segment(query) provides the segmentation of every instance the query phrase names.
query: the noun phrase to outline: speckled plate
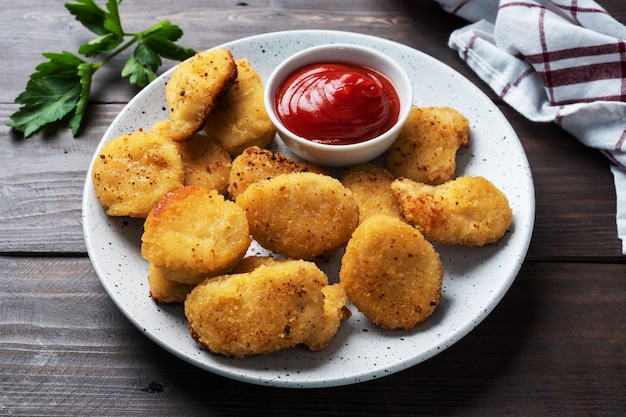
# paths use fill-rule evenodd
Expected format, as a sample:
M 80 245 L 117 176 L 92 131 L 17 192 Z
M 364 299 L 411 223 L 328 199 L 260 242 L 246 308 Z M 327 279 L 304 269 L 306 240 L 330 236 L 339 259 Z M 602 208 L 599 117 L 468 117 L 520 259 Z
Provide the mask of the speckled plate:
M 527 159 L 515 132 L 499 110 L 478 88 L 450 67 L 412 48 L 386 40 L 354 33 L 307 30 L 271 33 L 234 41 L 220 46 L 230 49 L 236 58 L 247 58 L 264 78 L 283 59 L 304 48 L 325 43 L 352 43 L 370 46 L 395 58 L 404 66 L 413 79 L 415 104 L 423 106 L 452 106 L 466 115 L 471 121 L 471 145 L 458 154 L 458 174 L 482 175 L 490 179 L 507 195 L 514 213 L 514 223 L 510 232 L 496 244 L 480 248 L 450 247 L 437 246 L 445 269 L 442 300 L 434 315 L 412 331 L 386 331 L 373 325 L 352 306 L 353 315 L 345 321 L 329 346 L 321 352 L 311 352 L 305 348 L 295 348 L 273 354 L 236 359 L 216 356 L 202 349 L 190 337 L 182 307 L 158 305 L 151 300 L 146 279 L 148 266 L 140 254 L 142 221 L 125 218 L 108 218 L 95 197 L 90 170 L 87 175 L 83 200 L 83 226 L 88 251 L 96 272 L 108 294 L 132 323 L 154 341 L 175 355 L 201 368 L 233 379 L 262 385 L 305 388 L 346 385 L 382 377 L 415 365 L 441 352 L 466 335 L 488 315 L 503 297 L 518 273 L 530 242 L 534 221 L 534 188 Z M 164 86 L 171 72 L 164 74 L 133 98 L 112 123 L 102 139 L 100 147 L 115 136 L 142 128 L 150 128 L 155 122 L 168 117 L 164 96 Z M 330 261 L 319 265 L 336 282 L 341 253 Z M 274 150 L 287 152 L 276 139 L 272 146 Z M 249 253 L 264 252 L 253 244 Z

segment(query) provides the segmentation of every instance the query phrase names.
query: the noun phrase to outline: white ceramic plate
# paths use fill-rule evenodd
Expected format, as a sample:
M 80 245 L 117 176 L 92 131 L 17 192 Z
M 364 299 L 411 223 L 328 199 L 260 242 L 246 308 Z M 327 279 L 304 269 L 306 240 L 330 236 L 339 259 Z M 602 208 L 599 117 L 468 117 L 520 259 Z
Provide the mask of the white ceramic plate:
M 325 43 L 352 43 L 370 46 L 393 57 L 404 66 L 413 79 L 415 104 L 422 106 L 453 106 L 471 120 L 471 145 L 458 153 L 458 174 L 484 175 L 507 195 L 514 213 L 512 230 L 497 244 L 480 248 L 450 247 L 437 246 L 445 269 L 442 300 L 434 315 L 411 331 L 387 331 L 374 326 L 354 308 L 352 317 L 345 321 L 329 346 L 321 352 L 311 352 L 305 348 L 295 348 L 273 354 L 236 359 L 217 356 L 202 349 L 191 339 L 181 306 L 158 305 L 150 299 L 146 277 L 148 265 L 140 255 L 142 221 L 125 218 L 111 218 L 105 215 L 94 194 L 90 169 L 87 176 L 83 200 L 83 226 L 88 251 L 96 272 L 108 294 L 132 323 L 154 341 L 175 355 L 201 368 L 233 379 L 270 386 L 297 387 L 324 387 L 351 384 L 382 377 L 415 365 L 443 351 L 475 328 L 493 309 L 502 298 L 514 280 L 524 259 L 530 242 L 534 221 L 534 188 L 527 159 L 515 132 L 496 106 L 475 86 L 454 70 L 433 58 L 406 46 L 386 40 L 354 33 L 306 30 L 264 34 L 220 45 L 231 50 L 236 58 L 247 58 L 264 78 L 283 59 L 304 48 Z M 99 146 L 122 133 L 150 127 L 156 122 L 168 118 L 164 95 L 164 86 L 170 75 L 169 70 L 132 99 L 107 130 Z M 339 253 L 334 259 L 321 265 L 332 281 L 337 281 Z M 272 149 L 287 152 L 276 139 Z M 264 252 L 256 244 L 249 253 Z

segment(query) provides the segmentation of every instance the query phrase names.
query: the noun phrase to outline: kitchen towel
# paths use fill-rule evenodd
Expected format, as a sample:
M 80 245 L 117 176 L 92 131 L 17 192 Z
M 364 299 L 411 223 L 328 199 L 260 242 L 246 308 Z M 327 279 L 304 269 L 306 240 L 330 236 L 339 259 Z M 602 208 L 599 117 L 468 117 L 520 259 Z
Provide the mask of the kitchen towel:
M 435 0 L 447 11 L 473 23 L 452 32 L 448 44 L 502 99 L 529 120 L 540 122 L 554 122 L 589 147 L 598 149 L 609 158 L 617 195 L 616 219 L 617 235 L 622 241 L 622 252 L 626 255 L 626 27 L 612 17 L 597 2 L 586 0 Z

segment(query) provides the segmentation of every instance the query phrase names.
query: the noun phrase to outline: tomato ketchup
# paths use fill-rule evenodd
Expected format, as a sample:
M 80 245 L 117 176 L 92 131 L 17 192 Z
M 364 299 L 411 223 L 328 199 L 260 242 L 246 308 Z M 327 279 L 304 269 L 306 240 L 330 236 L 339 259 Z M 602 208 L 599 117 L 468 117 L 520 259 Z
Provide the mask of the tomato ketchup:
M 292 73 L 278 89 L 274 104 L 277 115 L 285 127 L 297 135 L 312 141 L 325 144 L 340 145 L 359 143 L 372 139 L 390 129 L 398 119 L 400 107 L 400 100 L 397 90 L 388 78 L 374 69 L 356 64 L 332 62 L 306 66 Z

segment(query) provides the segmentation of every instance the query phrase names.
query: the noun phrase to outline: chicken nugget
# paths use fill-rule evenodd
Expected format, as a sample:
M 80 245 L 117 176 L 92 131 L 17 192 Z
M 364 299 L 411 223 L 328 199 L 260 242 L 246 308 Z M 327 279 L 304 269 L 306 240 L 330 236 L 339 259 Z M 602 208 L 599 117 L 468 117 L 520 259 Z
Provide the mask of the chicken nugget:
M 392 190 L 400 203 L 403 215 L 410 223 L 415 225 L 425 236 L 434 241 L 446 244 L 460 244 L 468 246 L 481 246 L 495 242 L 503 236 L 511 225 L 513 220 L 512 210 L 504 193 L 484 177 L 467 175 L 437 186 L 423 184 L 404 178 L 396 179 L 392 185 Z
M 185 173 L 185 177 L 184 181 L 185 185 L 195 185 L 210 189 L 216 189 L 221 195 L 226 195 L 228 186 L 229 177 L 232 166 L 232 161 L 230 156 L 219 143 L 201 134 L 198 133 L 193 136 L 191 140 L 184 142 L 178 144 L 179 150 L 182 160 Z
M 232 167 L 229 178 L 228 193 L 232 199 L 236 199 L 238 195 L 245 191 L 249 185 L 257 181 L 272 178 L 282 174 L 297 172 L 311 172 L 324 174 L 325 170 L 310 163 L 303 161 L 297 161 L 289 157 L 278 152 L 274 152 L 255 146 L 251 146 L 233 160 Z
M 222 355 L 240 357 L 277 351 L 293 347 L 304 342 L 320 324 L 323 318 L 324 302 L 322 288 L 328 284 L 328 277 L 313 263 L 300 260 L 291 260 L 260 266 L 248 273 L 226 275 L 206 280 L 191 291 L 183 305 L 192 337 L 203 345 L 210 351 Z
M 217 140 L 233 158 L 250 146 L 257 146 L 264 148 L 269 144 L 276 134 L 276 129 L 268 117 L 264 104 L 264 87 L 261 78 L 247 59 L 236 60 L 238 76 L 236 81 L 204 123 L 203 129 L 210 138 Z
M 141 252 L 145 259 L 164 269 L 168 277 L 172 280 L 189 284 L 196 284 L 208 276 L 226 273 L 235 267 L 243 258 L 251 242 L 248 225 L 244 211 L 234 203 L 226 199 L 216 191 L 194 186 L 185 186 L 169 193 L 160 200 L 146 218 L 142 240 Z
M 428 184 L 440 184 L 453 178 L 456 168 L 456 157 L 458 149 L 462 146 L 467 146 L 470 138 L 469 131 L 470 131 L 468 119 L 456 110 L 449 107 L 429 107 L 425 108 L 413 107 L 407 120 L 398 137 L 390 149 L 387 162 L 388 168 L 396 177 L 404 177 Z
M 174 144 L 166 138 L 148 131 L 138 131 L 116 137 L 103 146 L 92 166 L 92 179 L 96 196 L 108 215 L 113 216 L 127 216 L 141 218 L 145 218 L 154 205 L 167 193 L 183 185 L 184 174 L 181 158 Z
M 230 156 L 219 143 L 209 138 L 200 131 L 192 136 L 190 140 L 182 142 L 174 142 L 178 149 L 182 161 L 184 173 L 184 185 L 195 185 L 217 190 L 220 194 L 225 195 L 227 191 L 229 175 L 232 165 L 232 160 Z M 170 120 L 163 120 L 155 123 L 151 131 L 170 139 Z
M 311 260 L 319 256 L 330 254 L 339 248 L 345 245 L 358 223 L 358 206 L 351 193 L 336 179 L 325 175 L 306 172 L 283 174 L 273 178 L 253 183 L 237 198 L 236 203 L 245 210 L 252 236 L 265 248 L 291 258 Z
M 230 88 L 237 78 L 237 67 L 230 51 L 223 48 L 219 48 L 208 51 L 200 52 L 177 66 L 165 88 L 165 97 L 169 109 L 170 131 L 170 138 L 175 141 L 184 141 L 189 139 L 200 129 L 217 102 Z
M 340 273 L 340 282 L 355 307 L 378 326 L 389 329 L 401 328 L 409 330 L 429 317 L 439 304 L 444 271 L 439 255 L 418 230 L 394 217 L 380 215 L 367 218 L 355 231 L 342 258 Z
M 359 222 L 361 223 L 367 218 L 373 215 L 384 214 L 404 220 L 401 215 L 399 205 L 391 190 L 391 184 L 395 178 L 391 172 L 384 168 L 373 164 L 361 164 L 351 168 L 344 172 L 341 181 L 344 186 L 352 191 L 353 195 L 359 206 Z
M 173 303 L 183 303 L 187 295 L 196 285 L 174 281 L 167 277 L 167 272 L 163 269 L 151 263 L 149 266 L 148 281 L 150 292 L 150 296 L 155 302 L 164 304 Z
M 244 273 L 251 272 L 260 266 L 265 265 L 274 264 L 279 262 L 283 262 L 289 260 L 288 258 L 277 258 L 270 256 L 255 255 L 246 257 L 231 271 L 232 274 L 239 273 Z
M 324 301 L 323 316 L 320 325 L 316 327 L 309 337 L 303 343 L 313 351 L 319 351 L 325 349 L 340 327 L 341 321 L 349 317 L 351 313 L 347 306 L 347 295 L 341 284 L 337 283 L 331 285 L 327 285 L 322 288 L 322 292 L 324 296 Z

